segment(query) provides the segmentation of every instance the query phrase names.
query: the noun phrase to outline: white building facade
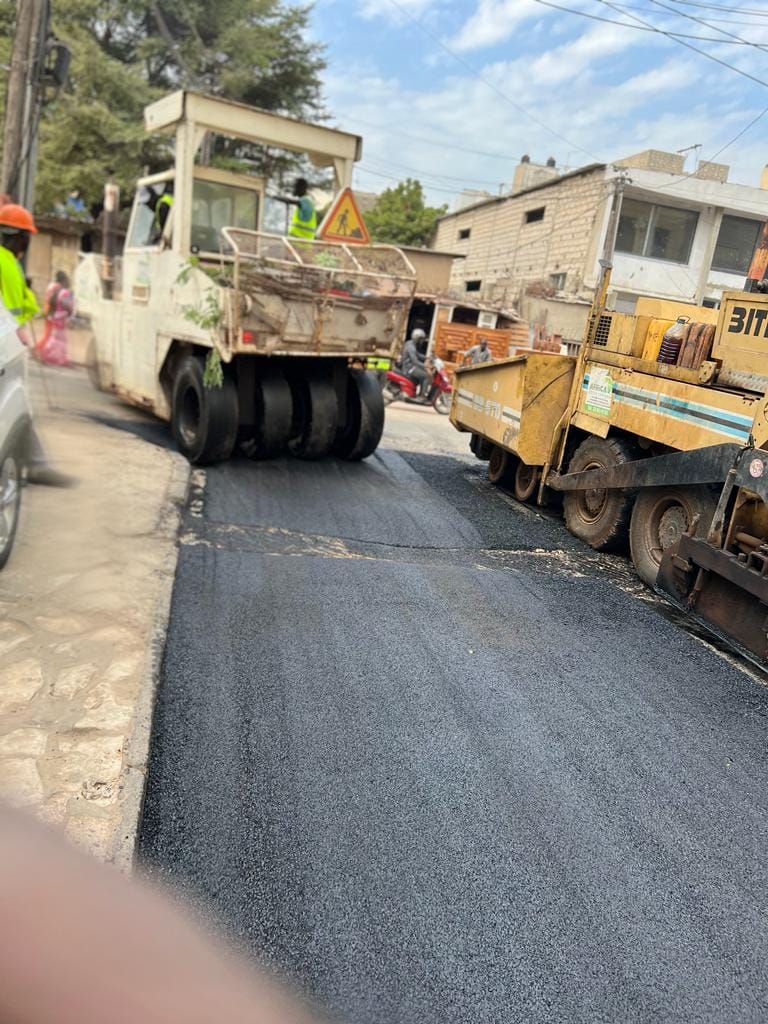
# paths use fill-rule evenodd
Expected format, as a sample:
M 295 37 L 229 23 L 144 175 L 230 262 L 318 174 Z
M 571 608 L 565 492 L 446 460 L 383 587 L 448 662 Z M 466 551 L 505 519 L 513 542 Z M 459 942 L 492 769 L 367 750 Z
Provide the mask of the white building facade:
M 768 217 L 768 188 L 728 183 L 726 166 L 702 162 L 695 174 L 684 174 L 682 157 L 651 149 L 611 165 L 591 165 L 500 198 L 495 198 L 444 216 L 437 224 L 434 247 L 464 254 L 453 266 L 452 288 L 515 305 L 532 326 L 570 342 L 579 340 L 599 275 L 599 263 L 608 226 L 617 166 L 628 176 L 617 236 L 611 286 L 611 304 L 622 311 L 632 312 L 639 296 L 653 296 L 697 304 L 717 305 L 724 290 L 741 289 L 762 224 Z

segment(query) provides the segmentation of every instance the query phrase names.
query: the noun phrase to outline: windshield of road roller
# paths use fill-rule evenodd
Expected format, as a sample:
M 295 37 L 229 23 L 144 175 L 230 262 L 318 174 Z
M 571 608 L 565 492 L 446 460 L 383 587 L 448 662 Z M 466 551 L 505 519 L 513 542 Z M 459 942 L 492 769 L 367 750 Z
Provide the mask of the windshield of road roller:
M 229 227 L 255 231 L 259 229 L 263 194 L 263 183 L 261 179 L 214 169 L 215 168 L 196 168 L 193 185 L 188 248 L 189 253 L 219 255 L 227 251 L 227 244 L 222 234 L 222 228 Z M 173 172 L 142 179 L 137 188 L 128 236 L 127 249 L 160 248 L 171 243 L 174 231 L 184 229 L 184 221 L 179 212 Z

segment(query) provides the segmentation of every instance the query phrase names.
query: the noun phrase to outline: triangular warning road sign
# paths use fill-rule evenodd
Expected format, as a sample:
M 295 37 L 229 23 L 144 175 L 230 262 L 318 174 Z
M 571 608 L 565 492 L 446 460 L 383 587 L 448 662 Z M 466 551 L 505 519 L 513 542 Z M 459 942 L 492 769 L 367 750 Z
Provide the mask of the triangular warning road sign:
M 323 220 L 316 234 L 317 239 L 335 242 L 365 244 L 370 244 L 370 236 L 364 222 L 351 189 L 347 187 L 342 190 L 336 198 Z

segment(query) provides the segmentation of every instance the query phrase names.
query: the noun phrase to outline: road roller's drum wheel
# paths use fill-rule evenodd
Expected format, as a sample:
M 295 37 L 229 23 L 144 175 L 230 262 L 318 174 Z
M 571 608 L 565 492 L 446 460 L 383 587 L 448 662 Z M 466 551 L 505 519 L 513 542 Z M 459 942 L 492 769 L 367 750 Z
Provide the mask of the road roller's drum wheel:
M 629 521 L 635 496 L 635 491 L 612 490 L 596 488 L 566 492 L 563 501 L 565 523 L 569 531 L 598 551 L 618 551 L 626 546 Z M 576 450 L 567 468 L 567 473 L 577 473 L 595 469 L 610 468 L 633 460 L 637 457 L 633 446 L 620 436 L 604 439 L 592 436 L 586 439 Z
M 293 400 L 290 386 L 284 375 L 278 368 L 266 367 L 258 375 L 255 382 L 254 395 L 255 416 L 252 437 L 247 450 L 250 457 L 257 458 L 268 458 L 273 457 L 285 449 L 291 436 L 293 420 Z
M 292 437 L 288 444 L 292 453 L 299 458 L 310 460 L 321 458 L 329 454 L 333 446 L 338 426 L 338 405 L 336 392 L 331 377 L 320 373 L 306 377 L 298 376 L 291 381 L 294 414 L 293 418 Z
M 372 372 L 353 369 L 348 372 L 346 419 L 345 427 L 337 435 L 332 451 L 340 457 L 352 461 L 361 460 L 371 455 L 377 448 L 383 432 L 385 399 L 377 376 Z
M 540 471 L 538 467 L 529 466 L 518 459 L 515 469 L 512 488 L 514 496 L 517 500 L 523 503 L 527 503 L 534 500 L 538 489 L 540 477 Z
M 180 451 L 194 465 L 206 465 L 229 459 L 237 439 L 238 423 L 238 408 L 237 391 L 233 380 L 225 372 L 222 387 L 206 388 L 203 382 L 203 360 L 197 357 L 189 355 L 182 358 L 175 373 L 173 385 L 171 422 L 173 435 Z
M 498 446 L 494 446 L 488 461 L 487 475 L 490 482 L 500 486 L 509 486 L 513 485 L 516 466 L 518 460 L 516 456 Z
M 635 502 L 630 523 L 629 535 L 631 556 L 639 577 L 651 587 L 655 584 L 663 552 L 689 530 L 696 516 L 700 517 L 694 530 L 696 536 L 707 536 L 717 502 L 716 496 L 706 486 L 673 487 L 648 488 L 640 492 Z

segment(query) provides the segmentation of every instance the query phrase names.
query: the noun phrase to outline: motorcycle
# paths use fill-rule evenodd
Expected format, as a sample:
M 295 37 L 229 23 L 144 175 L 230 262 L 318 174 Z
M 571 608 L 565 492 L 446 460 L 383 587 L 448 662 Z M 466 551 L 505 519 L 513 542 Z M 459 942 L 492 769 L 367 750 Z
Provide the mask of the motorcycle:
M 387 371 L 382 387 L 385 406 L 399 399 L 409 404 L 430 405 L 439 413 L 446 416 L 450 410 L 452 385 L 448 374 L 445 369 L 443 360 L 435 358 L 428 361 L 427 366 L 432 368 L 432 378 L 427 395 L 418 395 L 416 382 L 403 373 L 401 367 L 397 364 Z

